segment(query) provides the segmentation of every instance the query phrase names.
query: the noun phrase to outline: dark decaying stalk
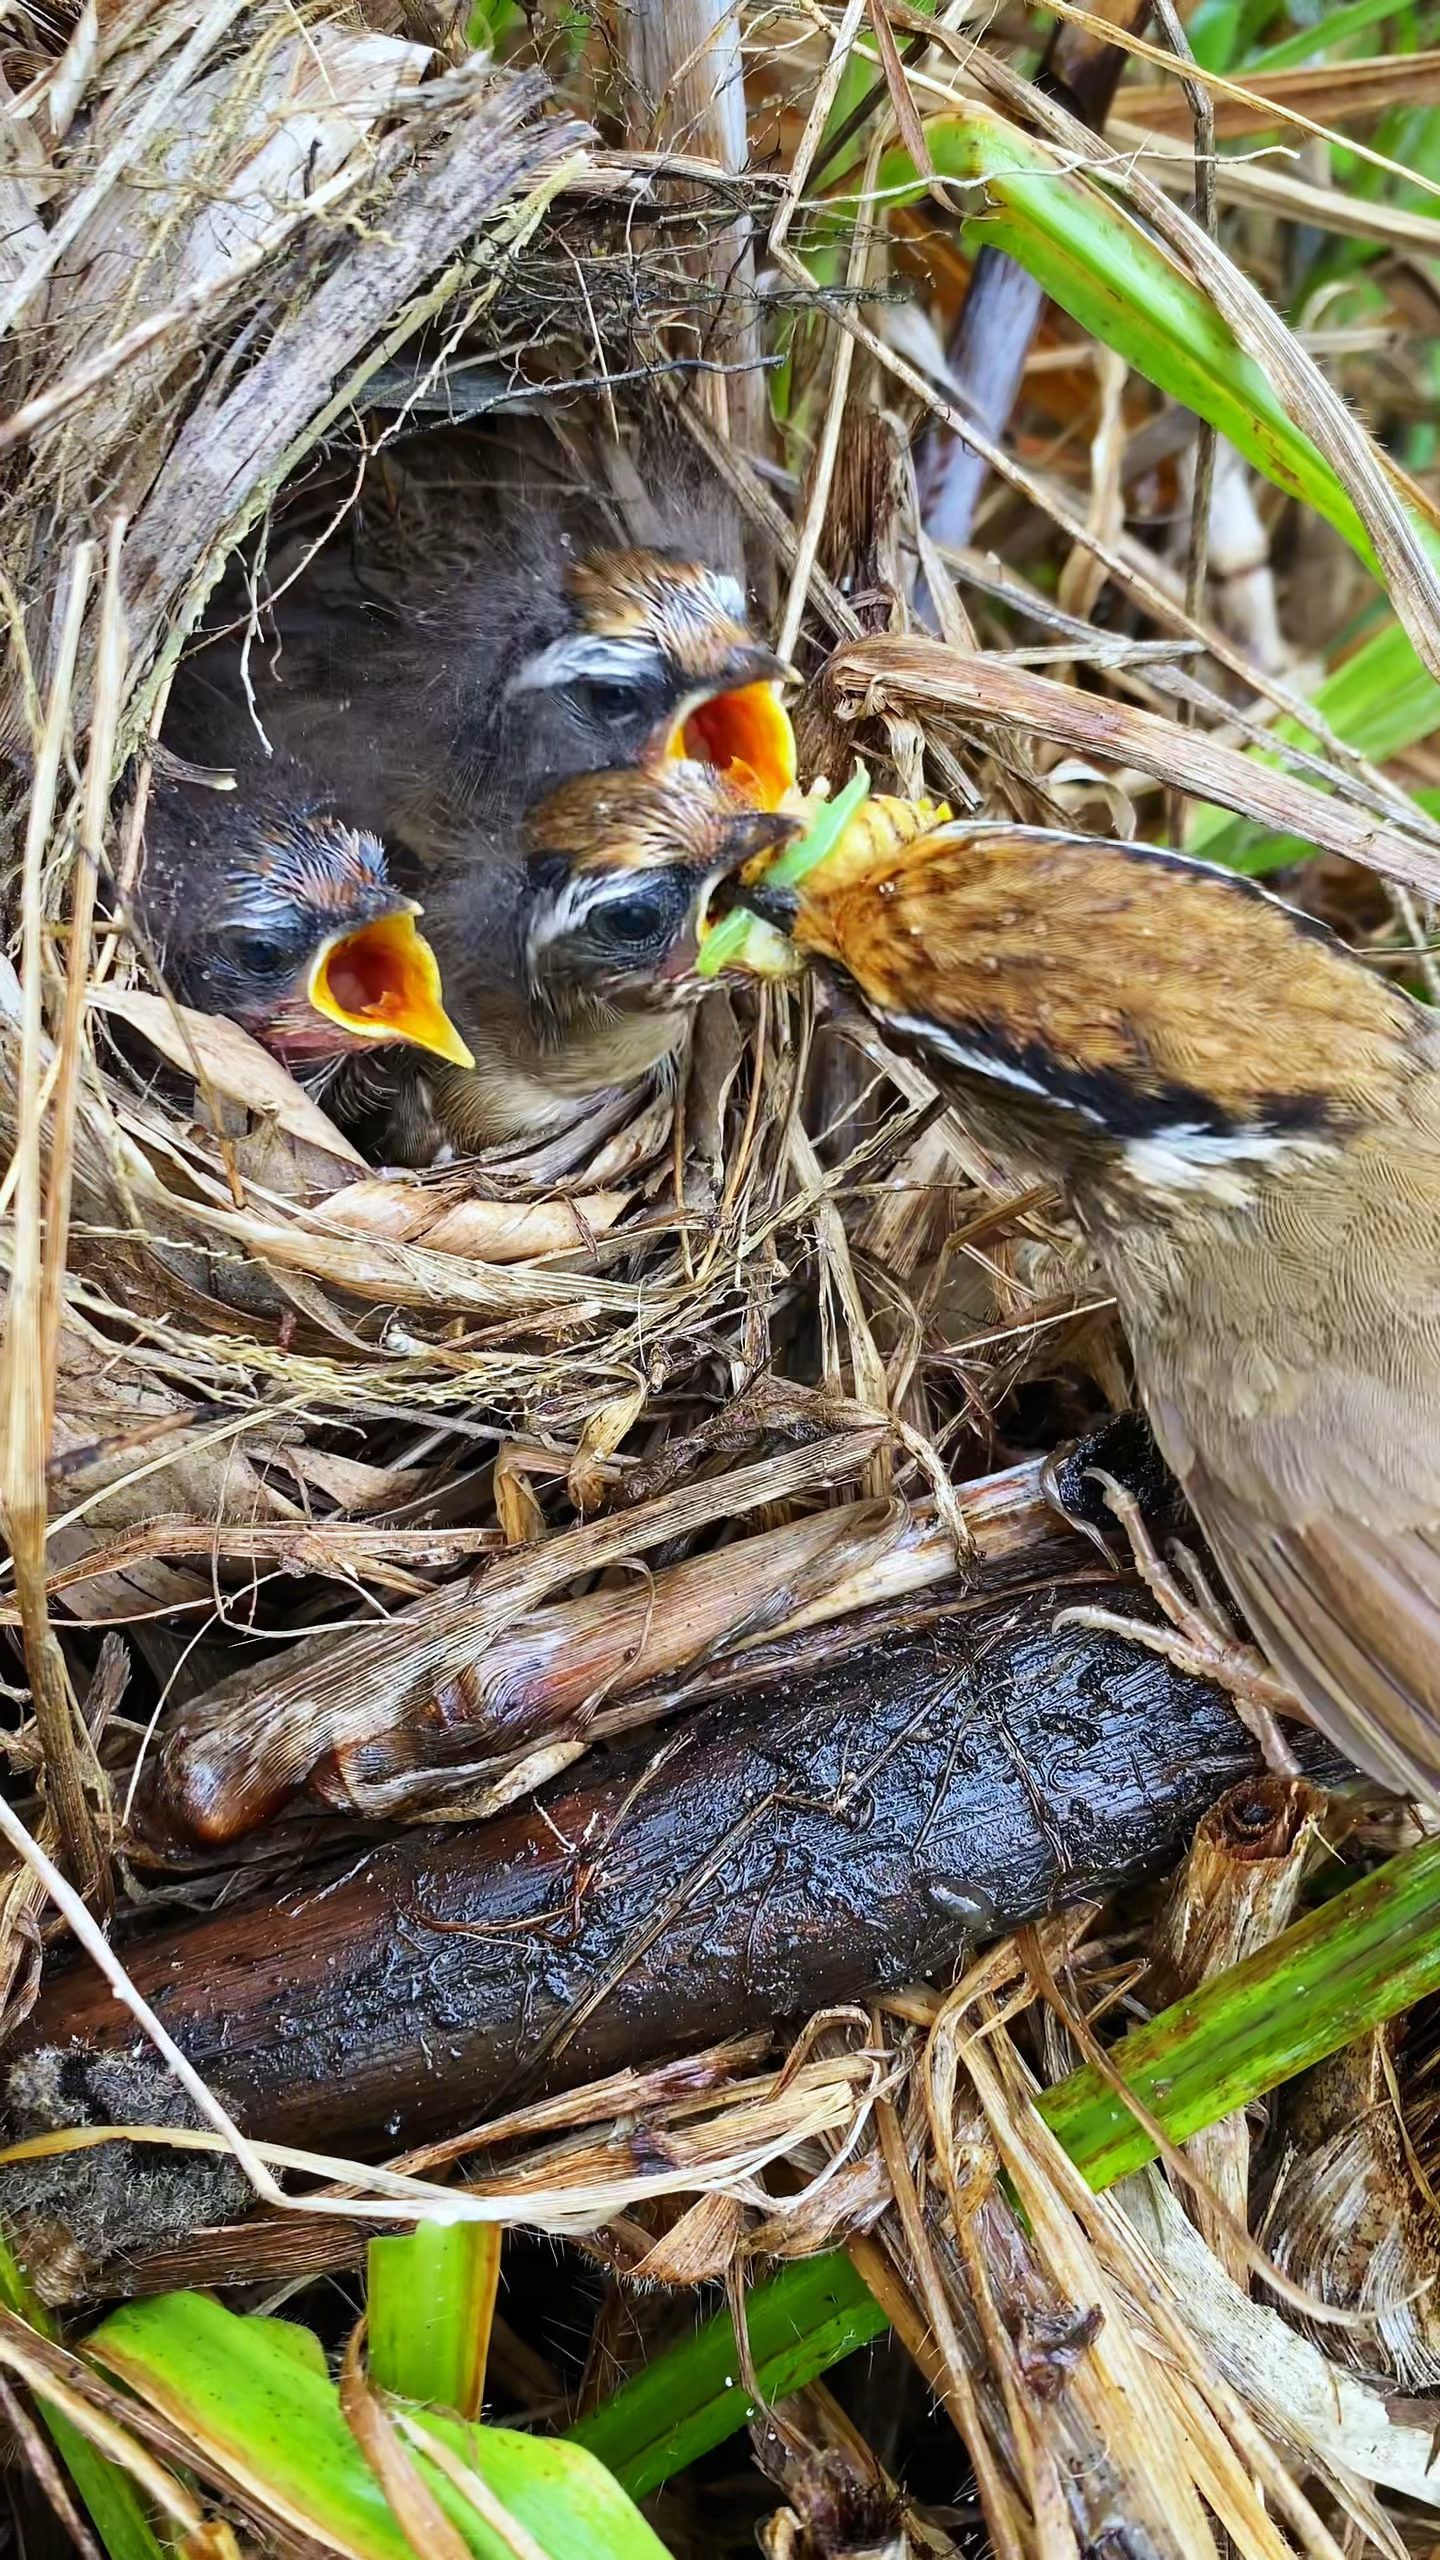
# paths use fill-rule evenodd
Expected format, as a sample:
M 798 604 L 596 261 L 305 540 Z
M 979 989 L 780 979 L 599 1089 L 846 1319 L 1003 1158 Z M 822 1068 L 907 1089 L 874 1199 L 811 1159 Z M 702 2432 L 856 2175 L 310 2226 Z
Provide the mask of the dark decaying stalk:
M 723 1696 L 698 1716 L 587 1762 L 585 1774 L 482 1826 L 416 1833 L 291 1888 L 133 1941 L 125 1951 L 135 1981 L 198 2067 L 222 2086 L 249 2128 L 273 2138 L 358 2151 L 391 2149 L 543 2086 L 563 2086 L 924 1974 L 948 1975 L 964 1946 L 1168 1864 L 1217 1794 L 1256 1766 L 1252 1745 L 1223 1695 L 1126 1642 L 1050 1625 L 1075 1583 L 992 1599 L 807 1674 L 802 1667 L 757 1697 Z M 51 1979 L 25 2031 L 27 2045 L 84 2037 L 117 2048 L 136 2031 L 88 1971 Z

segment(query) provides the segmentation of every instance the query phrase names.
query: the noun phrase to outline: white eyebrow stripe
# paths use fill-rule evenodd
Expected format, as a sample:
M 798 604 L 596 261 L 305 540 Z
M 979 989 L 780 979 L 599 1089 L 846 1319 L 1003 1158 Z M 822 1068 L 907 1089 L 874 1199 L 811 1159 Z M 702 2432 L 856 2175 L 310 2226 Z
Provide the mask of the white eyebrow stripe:
M 506 694 L 557 687 L 580 677 L 602 682 L 631 683 L 639 676 L 663 671 L 663 658 L 654 644 L 638 635 L 613 637 L 582 632 L 557 640 L 520 668 L 507 685 Z
M 929 1049 L 952 1064 L 981 1077 L 1042 1098 L 1061 1108 L 1077 1112 L 1083 1117 L 1099 1122 L 1100 1116 L 1072 1097 L 1056 1090 L 1018 1066 L 983 1049 L 964 1044 L 932 1020 L 887 1014 L 884 1018 L 889 1027 L 916 1040 L 921 1049 Z
M 643 866 L 628 866 L 611 871 L 575 874 L 566 881 L 549 906 L 538 909 L 529 934 L 531 949 L 538 949 L 580 925 L 598 907 L 630 896 L 650 875 Z

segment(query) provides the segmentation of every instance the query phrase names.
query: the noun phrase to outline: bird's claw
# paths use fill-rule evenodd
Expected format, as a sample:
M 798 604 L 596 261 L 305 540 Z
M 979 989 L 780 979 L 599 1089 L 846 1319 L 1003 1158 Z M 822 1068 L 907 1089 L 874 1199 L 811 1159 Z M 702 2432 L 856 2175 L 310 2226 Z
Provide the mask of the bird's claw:
M 1136 1571 L 1169 1622 L 1161 1627 L 1099 1606 L 1078 1606 L 1061 1612 L 1053 1623 L 1117 1634 L 1163 1656 L 1181 1671 L 1225 1689 L 1271 1772 L 1287 1777 L 1299 1776 L 1299 1765 L 1280 1731 L 1277 1716 L 1304 1714 L 1291 1687 L 1268 1668 L 1257 1649 L 1241 1641 L 1196 1558 L 1182 1545 L 1173 1550 L 1190 1587 L 1189 1591 L 1157 1552 L 1135 1496 L 1115 1478 L 1098 1469 L 1089 1471 L 1102 1488 L 1106 1505 L 1125 1533 Z

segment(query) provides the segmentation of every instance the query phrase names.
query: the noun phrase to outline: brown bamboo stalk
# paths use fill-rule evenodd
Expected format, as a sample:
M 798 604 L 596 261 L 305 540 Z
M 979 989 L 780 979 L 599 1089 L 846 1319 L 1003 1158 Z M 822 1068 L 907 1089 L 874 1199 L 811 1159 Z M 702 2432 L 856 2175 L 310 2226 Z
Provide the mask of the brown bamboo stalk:
M 984 1567 L 970 1608 L 917 1634 L 873 1641 L 842 1662 L 758 1696 L 729 1695 L 663 1738 L 643 1737 L 486 1825 L 418 1832 L 286 1888 L 139 1936 L 126 1952 L 133 1984 L 254 2135 L 365 2156 L 478 2122 L 497 2105 L 696 2049 L 925 1975 L 945 1980 L 967 1947 L 1038 1915 L 1164 1868 L 1216 1794 L 1256 1766 L 1253 1744 L 1221 1694 L 1116 1639 L 1049 1627 L 1060 1592 L 997 1597 Z M 84 1969 L 51 1979 L 22 2035 L 25 2047 L 81 2039 L 113 2050 L 134 2040 L 133 2020 Z M 273 2224 L 261 2223 L 256 2260 L 242 2228 L 147 2270 L 116 2269 L 117 2284 L 236 2281 L 273 2260 Z M 288 2246 L 334 2246 L 329 2223 Z

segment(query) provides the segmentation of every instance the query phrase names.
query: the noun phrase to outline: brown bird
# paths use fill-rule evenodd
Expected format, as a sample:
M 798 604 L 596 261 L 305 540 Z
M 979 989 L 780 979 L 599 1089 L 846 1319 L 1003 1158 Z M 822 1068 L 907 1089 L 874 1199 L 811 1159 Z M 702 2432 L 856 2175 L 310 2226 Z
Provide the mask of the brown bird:
M 418 906 L 389 881 L 383 846 L 322 811 L 254 807 L 214 787 L 158 780 L 147 809 L 145 858 L 135 906 L 140 930 L 175 997 L 198 1010 L 229 1017 L 287 1062 L 301 1065 L 402 1040 L 433 1052 L 462 1069 L 472 1056 L 445 1013 L 435 956 L 414 927 Z
M 526 821 L 523 856 L 499 883 L 485 955 L 487 991 L 483 1008 L 466 1001 L 475 973 L 462 974 L 463 1020 L 474 1023 L 475 1062 L 469 1072 L 418 1060 L 412 1077 L 380 1098 L 379 1152 L 397 1137 L 415 1151 L 421 1113 L 448 1148 L 461 1153 L 490 1142 L 497 1129 L 541 1130 L 569 1102 L 640 1077 L 673 1051 L 705 986 L 694 972 L 710 898 L 719 881 L 789 840 L 797 824 L 781 813 L 761 810 L 707 766 L 667 759 L 654 767 L 576 777 L 550 795 Z M 490 864 L 474 885 L 493 885 L 499 867 Z
M 932 825 L 877 805 L 796 891 L 747 893 L 807 951 L 841 970 L 896 1044 L 914 1049 L 986 1144 L 1065 1192 L 1114 1290 L 1155 1434 L 1258 1638 L 1312 1718 L 1375 1777 L 1440 1805 L 1440 1027 L 1434 1014 L 1370 972 L 1327 933 L 1240 878 L 1145 847 L 983 822 Z
M 401 441 L 372 467 L 357 515 L 305 565 L 306 525 L 272 556 L 274 655 L 226 636 L 201 650 L 177 680 L 164 738 L 185 757 L 234 767 L 244 788 L 324 801 L 346 823 L 382 836 L 396 880 L 420 897 L 452 1010 L 477 1058 L 477 1078 L 436 1115 L 431 1077 L 419 1059 L 349 1067 L 329 1092 L 330 1106 L 372 1150 L 405 1163 L 545 1132 L 602 1092 L 645 1075 L 684 1041 L 689 998 L 657 1006 L 636 976 L 596 1001 L 590 954 L 562 936 L 532 972 L 530 890 L 522 846 L 526 813 L 567 778 L 594 771 L 704 760 L 761 807 L 775 807 L 795 782 L 793 735 L 777 689 L 787 670 L 747 629 L 741 586 L 694 552 L 597 538 L 624 529 L 625 511 L 538 463 L 531 440 L 517 461 L 504 440 L 459 430 Z M 678 477 L 651 529 L 727 547 Z M 227 594 L 216 608 L 222 627 L 240 600 Z

